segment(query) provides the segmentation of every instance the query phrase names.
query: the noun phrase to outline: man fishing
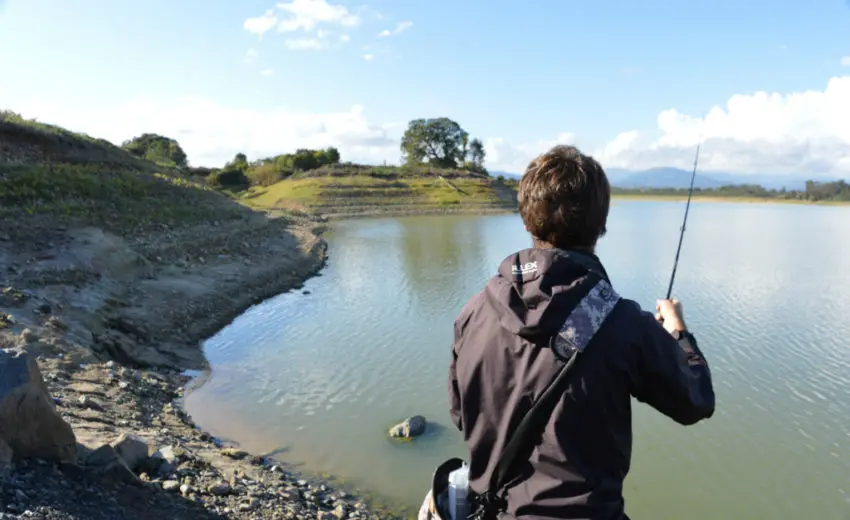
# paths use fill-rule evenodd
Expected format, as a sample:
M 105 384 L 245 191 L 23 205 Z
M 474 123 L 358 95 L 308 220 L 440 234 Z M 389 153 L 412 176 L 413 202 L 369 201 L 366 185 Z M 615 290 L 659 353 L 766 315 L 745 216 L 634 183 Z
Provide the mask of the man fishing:
M 708 366 L 684 320 L 680 303 L 671 299 L 658 300 L 655 315 L 642 310 L 636 302 L 618 296 L 594 250 L 599 238 L 605 234 L 610 201 L 610 186 L 600 163 L 571 146 L 558 146 L 531 161 L 519 185 L 518 200 L 520 214 L 534 246 L 507 257 L 483 289 L 468 302 L 455 321 L 449 387 L 452 420 L 463 434 L 469 453 L 469 480 L 471 491 L 497 512 L 486 517 L 536 519 L 628 520 L 621 491 L 630 466 L 632 440 L 631 397 L 648 404 L 682 425 L 691 425 L 714 414 L 715 398 Z M 556 379 L 560 386 L 546 394 L 554 396 L 544 416 L 539 405 L 530 426 L 520 428 L 528 438 L 510 444 L 519 423 Z M 516 462 L 504 465 L 504 449 Z

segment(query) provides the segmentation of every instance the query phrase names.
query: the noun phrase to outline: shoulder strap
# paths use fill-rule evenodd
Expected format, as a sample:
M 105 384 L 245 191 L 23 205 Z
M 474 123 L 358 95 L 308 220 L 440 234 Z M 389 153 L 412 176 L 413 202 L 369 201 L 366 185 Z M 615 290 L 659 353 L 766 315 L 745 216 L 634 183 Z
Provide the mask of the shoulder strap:
M 620 298 L 606 280 L 597 273 L 591 272 L 576 290 L 584 294 L 567 318 L 558 333 L 550 339 L 550 346 L 558 357 L 567 361 L 540 397 L 531 407 L 517 427 L 503 450 L 489 483 L 486 501 L 496 499 L 496 495 L 505 487 L 522 450 L 530 452 L 536 444 L 534 438 L 541 435 L 555 406 L 564 392 L 568 374 L 580 355 L 586 348 L 617 303 Z

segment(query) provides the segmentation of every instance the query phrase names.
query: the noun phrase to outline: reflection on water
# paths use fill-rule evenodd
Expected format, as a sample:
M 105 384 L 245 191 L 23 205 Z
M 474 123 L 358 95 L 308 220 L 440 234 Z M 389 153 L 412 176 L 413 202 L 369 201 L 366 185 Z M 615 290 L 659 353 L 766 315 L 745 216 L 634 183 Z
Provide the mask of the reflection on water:
M 425 217 L 352 221 L 333 224 L 328 269 L 306 284 L 311 294 L 289 293 L 255 306 L 205 344 L 213 369 L 209 382 L 187 397 L 187 408 L 201 426 L 257 452 L 284 449 L 282 457 L 309 470 L 334 474 L 357 486 L 376 491 L 413 507 L 421 501 L 434 466 L 446 457 L 464 454 L 461 438 L 450 423 L 447 408 L 447 367 L 453 320 L 466 300 L 479 289 L 506 255 L 531 244 L 517 215 L 477 217 Z M 642 405 L 635 405 L 635 440 L 633 466 L 626 483 L 627 508 L 635 518 L 850 518 L 850 213 L 848 208 L 694 203 L 691 212 L 674 293 L 685 302 L 686 317 L 713 366 L 718 402 L 716 417 L 695 427 L 682 428 Z M 683 210 L 682 203 L 616 202 L 599 253 L 619 291 L 649 308 L 666 289 Z M 384 434 L 390 425 L 410 414 L 423 414 L 433 423 L 427 435 L 413 443 L 391 443 Z

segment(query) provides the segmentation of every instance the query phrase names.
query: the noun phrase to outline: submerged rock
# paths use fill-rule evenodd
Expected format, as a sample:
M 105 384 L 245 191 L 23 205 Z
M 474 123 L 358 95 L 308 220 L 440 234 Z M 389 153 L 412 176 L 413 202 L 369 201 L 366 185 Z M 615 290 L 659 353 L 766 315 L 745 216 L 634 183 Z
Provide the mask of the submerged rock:
M 59 415 L 56 411 L 54 402 L 49 393 L 34 357 L 22 351 L 0 349 L 0 441 L 4 441 L 16 457 L 33 457 L 70 462 L 76 461 L 76 438 L 70 426 Z
M 404 438 L 409 439 L 420 435 L 425 432 L 426 424 L 426 420 L 423 416 L 417 415 L 409 418 L 390 429 L 389 433 L 391 437 L 398 438 Z

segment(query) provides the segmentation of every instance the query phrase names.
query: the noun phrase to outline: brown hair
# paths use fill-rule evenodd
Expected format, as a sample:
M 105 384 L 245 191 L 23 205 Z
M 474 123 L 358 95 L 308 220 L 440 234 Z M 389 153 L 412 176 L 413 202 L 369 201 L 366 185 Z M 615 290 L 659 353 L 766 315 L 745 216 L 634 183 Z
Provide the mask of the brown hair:
M 530 162 L 519 184 L 518 195 L 519 211 L 527 230 L 538 240 L 558 248 L 593 248 L 599 238 L 605 234 L 610 201 L 610 186 L 602 167 L 595 159 L 580 152 L 576 147 L 560 145 L 539 156 Z

